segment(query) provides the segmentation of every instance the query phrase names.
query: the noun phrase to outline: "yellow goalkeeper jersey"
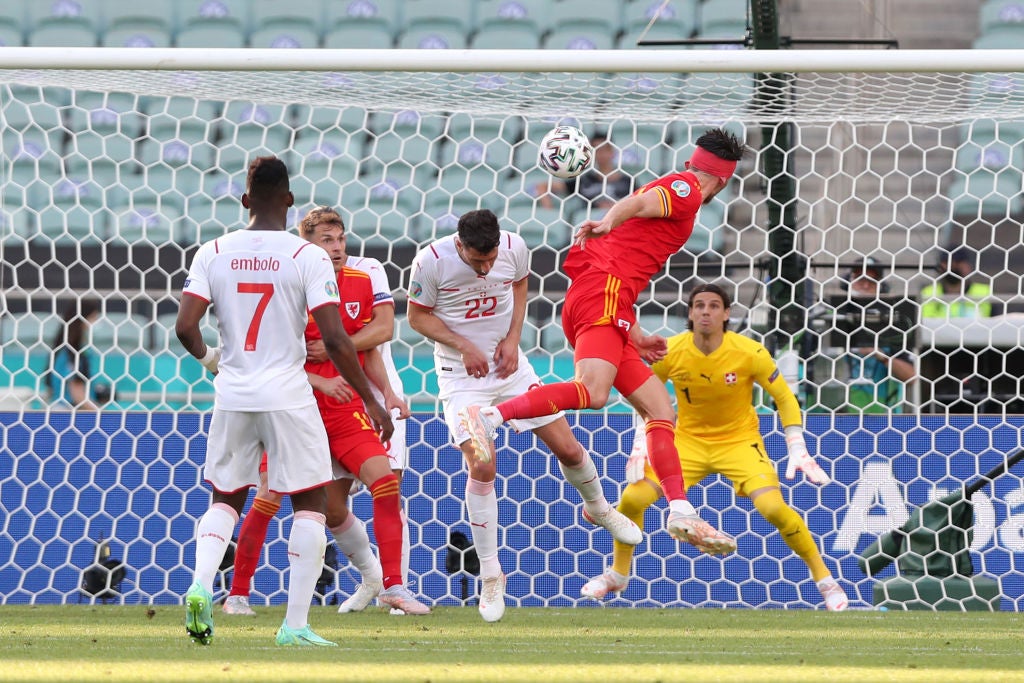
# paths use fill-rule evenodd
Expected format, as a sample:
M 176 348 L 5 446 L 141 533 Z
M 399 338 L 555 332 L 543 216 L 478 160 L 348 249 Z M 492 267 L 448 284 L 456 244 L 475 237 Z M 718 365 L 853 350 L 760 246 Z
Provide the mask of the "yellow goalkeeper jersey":
M 801 425 L 801 414 L 798 401 L 781 375 L 770 353 L 761 343 L 727 330 L 722 345 L 707 356 L 696 347 L 692 331 L 670 337 L 666 357 L 652 366 L 653 371 L 664 382 L 671 381 L 676 395 L 678 415 L 676 432 L 700 439 L 724 442 L 737 440 L 752 432 L 760 433 L 758 416 L 753 406 L 753 383 L 757 383 L 770 393 L 776 404 L 783 426 Z

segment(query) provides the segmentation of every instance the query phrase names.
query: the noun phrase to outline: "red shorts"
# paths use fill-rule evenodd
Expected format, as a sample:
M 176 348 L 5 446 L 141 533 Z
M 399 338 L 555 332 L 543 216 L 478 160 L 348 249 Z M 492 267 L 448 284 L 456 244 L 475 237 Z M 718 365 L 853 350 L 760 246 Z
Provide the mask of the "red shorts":
M 375 456 L 388 457 L 386 448 L 376 432 L 361 400 L 356 400 L 333 408 L 329 411 L 321 413 L 327 433 L 332 458 L 346 468 L 349 472 L 358 477 L 361 466 L 369 459 Z
M 629 337 L 629 331 L 636 323 L 633 295 L 621 292 L 621 280 L 604 273 L 594 272 L 572 282 L 566 294 L 562 315 L 563 331 L 575 351 L 573 359 L 598 358 L 613 364 L 618 368 L 614 386 L 622 395 L 628 397 L 653 375 Z

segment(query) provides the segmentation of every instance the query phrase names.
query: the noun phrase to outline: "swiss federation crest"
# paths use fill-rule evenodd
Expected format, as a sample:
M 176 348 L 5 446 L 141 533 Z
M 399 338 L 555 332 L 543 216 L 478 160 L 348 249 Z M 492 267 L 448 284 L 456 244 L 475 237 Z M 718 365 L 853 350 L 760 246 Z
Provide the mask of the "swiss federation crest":
M 724 375 L 725 382 L 727 385 L 731 385 L 736 384 L 737 380 L 737 374 L 733 372 L 729 372 Z
M 345 309 L 350 318 L 357 319 L 360 311 L 360 306 L 359 302 L 345 302 Z

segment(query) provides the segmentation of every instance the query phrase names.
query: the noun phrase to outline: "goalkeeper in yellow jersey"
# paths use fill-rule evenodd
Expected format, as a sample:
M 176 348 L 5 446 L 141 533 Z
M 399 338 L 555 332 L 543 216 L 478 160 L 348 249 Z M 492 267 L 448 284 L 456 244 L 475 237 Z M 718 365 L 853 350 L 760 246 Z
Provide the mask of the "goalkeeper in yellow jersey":
M 677 401 L 675 437 L 685 484 L 689 486 L 716 472 L 729 478 L 739 495 L 749 497 L 759 513 L 779 530 L 785 542 L 807 565 L 829 611 L 842 611 L 848 607 L 848 597 L 825 566 L 814 538 L 803 518 L 784 501 L 774 463 L 769 459 L 759 429 L 759 420 L 752 404 L 755 381 L 772 395 L 783 424 L 788 453 L 786 479 L 793 479 L 799 469 L 813 484 L 827 484 L 831 479 L 809 455 L 804 440 L 799 404 L 764 345 L 727 330 L 731 303 L 729 295 L 718 285 L 708 284 L 697 286 L 689 296 L 689 331 L 669 338 L 667 355 L 652 366 L 654 373 L 664 382 L 672 381 Z M 640 429 L 627 466 L 627 484 L 617 509 L 642 527 L 644 511 L 663 495 L 647 459 L 644 436 Z M 599 600 L 610 592 L 622 592 L 628 584 L 634 546 L 615 542 L 613 566 L 581 587 L 582 596 Z

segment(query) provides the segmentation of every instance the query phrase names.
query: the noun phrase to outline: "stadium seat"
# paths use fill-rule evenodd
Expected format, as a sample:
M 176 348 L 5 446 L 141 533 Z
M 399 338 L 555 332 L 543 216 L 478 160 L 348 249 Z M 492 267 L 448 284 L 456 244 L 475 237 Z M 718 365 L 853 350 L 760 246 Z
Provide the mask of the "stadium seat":
M 701 36 L 710 35 L 717 37 L 733 37 L 738 39 L 743 38 L 746 32 L 748 9 L 749 3 L 745 0 L 703 0 L 699 6 L 697 31 Z
M 548 25 L 553 32 L 561 32 L 567 30 L 585 33 L 596 32 L 614 37 L 622 29 L 622 2 L 618 0 L 560 0 L 548 4 L 547 15 Z
M 5 349 L 5 353 L 14 346 L 30 351 L 42 351 L 49 355 L 52 342 L 61 324 L 58 316 L 49 313 L 37 312 L 25 312 L 27 313 L 5 314 L 0 319 L 0 341 Z
M 246 36 L 244 32 L 232 23 L 211 23 L 209 24 L 195 24 L 182 29 L 175 38 L 174 46 L 185 48 L 241 48 L 246 46 Z
M 0 47 L 19 47 L 24 45 L 25 39 L 21 20 L 10 16 L 0 15 Z
M 175 8 L 182 3 L 163 0 L 133 0 L 129 2 L 122 0 L 102 0 L 102 14 L 105 27 L 108 31 L 126 27 L 133 28 L 152 27 L 172 35 L 176 28 Z
M 392 182 L 382 181 L 368 187 L 359 183 L 346 186 L 341 203 L 343 215 L 348 214 L 349 240 L 355 250 L 363 246 L 387 247 L 394 246 L 413 246 L 417 244 L 415 222 L 410 217 L 417 213 L 420 205 L 419 192 L 413 188 L 404 188 Z
M 726 215 L 728 204 L 734 194 L 728 187 L 709 203 L 703 206 L 698 213 L 691 236 L 683 247 L 686 251 L 698 257 L 707 252 L 722 253 L 725 244 L 726 226 Z
M 7 150 L 16 150 L 24 146 L 23 152 L 29 154 L 41 153 L 45 148 L 59 153 L 63 145 L 64 130 L 60 109 L 50 102 L 26 100 L 15 97 L 3 103 L 4 134 L 3 141 L 14 146 L 4 149 L 4 156 L 13 155 Z M 14 134 L 15 132 L 22 136 L 20 140 Z
M 623 28 L 626 33 L 638 35 L 647 28 L 653 17 L 657 17 L 651 28 L 652 34 L 656 31 L 661 36 L 670 36 L 675 39 L 689 38 L 696 29 L 697 8 L 699 3 L 695 0 L 674 0 L 666 5 L 662 0 L 635 0 L 624 6 Z M 624 43 L 623 47 L 630 47 Z
M 501 221 L 504 228 L 522 236 L 529 248 L 534 249 L 546 246 L 555 249 L 560 249 L 569 245 L 572 229 L 563 218 L 561 211 L 542 207 L 534 201 L 517 201 L 508 203 Z
M 342 26 L 361 29 L 374 30 L 393 36 L 401 29 L 401 0 L 333 0 L 325 3 L 325 25 L 329 31 L 333 31 Z
M 408 49 L 463 49 L 467 47 L 467 34 L 458 29 L 441 27 L 423 28 L 411 26 L 399 36 L 397 47 Z
M 388 49 L 394 47 L 395 41 L 394 34 L 391 29 L 381 24 L 359 24 L 340 24 L 328 29 L 323 40 L 323 47 L 330 49 Z
M 128 195 L 128 201 L 115 212 L 109 238 L 112 243 L 149 244 L 159 247 L 173 242 L 176 229 L 182 215 L 182 208 L 171 202 L 161 200 L 160 195 L 144 190 L 138 190 Z
M 94 322 L 89 326 L 90 330 L 91 345 L 95 348 L 103 351 L 115 349 L 127 352 L 140 351 L 149 347 L 149 334 L 152 321 L 144 316 L 125 313 L 108 311 L 104 313 Z
M 99 44 L 97 29 L 89 21 L 73 18 L 56 18 L 42 22 L 29 32 L 28 36 L 27 45 L 35 47 L 93 47 Z
M 251 159 L 261 155 L 271 154 L 281 156 L 291 148 L 293 131 L 287 120 L 287 109 L 281 105 L 259 105 L 241 102 L 233 102 L 226 105 L 222 118 L 217 121 L 217 166 L 227 170 L 246 167 Z
M 613 49 L 616 32 L 599 25 L 582 22 L 575 23 L 566 21 L 559 28 L 551 31 L 543 41 L 543 46 L 547 49 Z
M 368 112 L 361 107 L 333 107 L 296 105 L 292 107 L 291 118 L 300 138 L 306 137 L 312 134 L 318 135 L 322 131 L 330 131 L 336 129 L 346 132 L 351 136 L 365 136 L 367 129 Z
M 620 49 L 641 49 L 648 50 L 657 49 L 661 50 L 670 49 L 680 49 L 679 44 L 651 45 L 638 45 L 639 40 L 650 41 L 680 41 L 690 37 L 689 35 L 683 36 L 679 35 L 676 28 L 670 25 L 655 24 L 648 30 L 643 27 L 628 30 L 621 34 L 617 40 L 616 47 Z
M 301 136 L 295 144 L 295 161 L 292 168 L 293 176 L 301 176 L 307 180 L 315 182 L 329 177 L 342 185 L 354 179 L 359 175 L 359 158 L 362 153 L 362 144 L 354 143 L 352 137 L 345 131 L 335 129 L 318 134 Z
M 492 31 L 507 28 L 511 30 L 528 29 L 534 33 L 538 40 L 549 27 L 548 18 L 548 8 L 552 3 L 547 0 L 480 0 L 476 4 L 478 29 Z
M 413 30 L 436 31 L 444 33 L 459 33 L 467 37 L 474 27 L 474 0 L 446 0 L 442 3 L 431 0 L 405 0 L 402 9 L 402 25 L 405 30 Z
M 176 29 L 180 31 L 194 25 L 203 24 L 229 24 L 236 27 L 240 31 L 244 33 L 250 27 L 250 7 L 249 0 L 178 0 L 174 3 L 176 7 Z
M 319 31 L 311 29 L 298 25 L 288 25 L 283 27 L 274 26 L 255 30 L 250 34 L 248 43 L 249 47 L 256 48 L 312 49 L 320 46 L 321 39 Z
M 1002 28 L 1008 25 L 1013 26 L 1024 27 L 1024 0 L 987 0 L 981 4 L 979 12 L 979 29 L 982 35 L 994 29 Z
M 41 244 L 89 244 L 102 242 L 106 239 L 110 223 L 109 194 L 115 189 L 106 189 L 86 176 L 66 176 L 57 178 L 49 187 L 47 194 L 38 195 L 40 203 L 39 220 L 36 233 L 32 236 L 32 240 Z
M 245 187 L 245 171 L 240 169 L 234 173 L 216 172 L 206 174 L 202 180 L 201 191 L 189 195 L 186 199 L 184 214 L 175 231 L 174 241 L 183 245 L 195 245 L 223 235 L 230 231 L 244 226 L 247 222 L 247 217 L 240 200 Z
M 119 28 L 106 31 L 103 35 L 101 42 L 101 47 L 167 48 L 172 45 L 172 35 L 169 31 L 147 26 L 124 26 Z
M 269 30 L 275 30 L 285 34 L 290 34 L 296 31 L 314 36 L 314 47 L 318 41 L 324 25 L 324 3 L 320 0 L 289 0 L 285 3 L 278 0 L 251 0 L 251 19 L 254 33 Z M 256 42 L 252 40 L 252 46 L 259 46 Z
M 529 25 L 511 23 L 509 24 L 493 24 L 482 28 L 473 35 L 470 46 L 475 49 L 539 49 L 541 45 L 541 37 L 537 30 Z

